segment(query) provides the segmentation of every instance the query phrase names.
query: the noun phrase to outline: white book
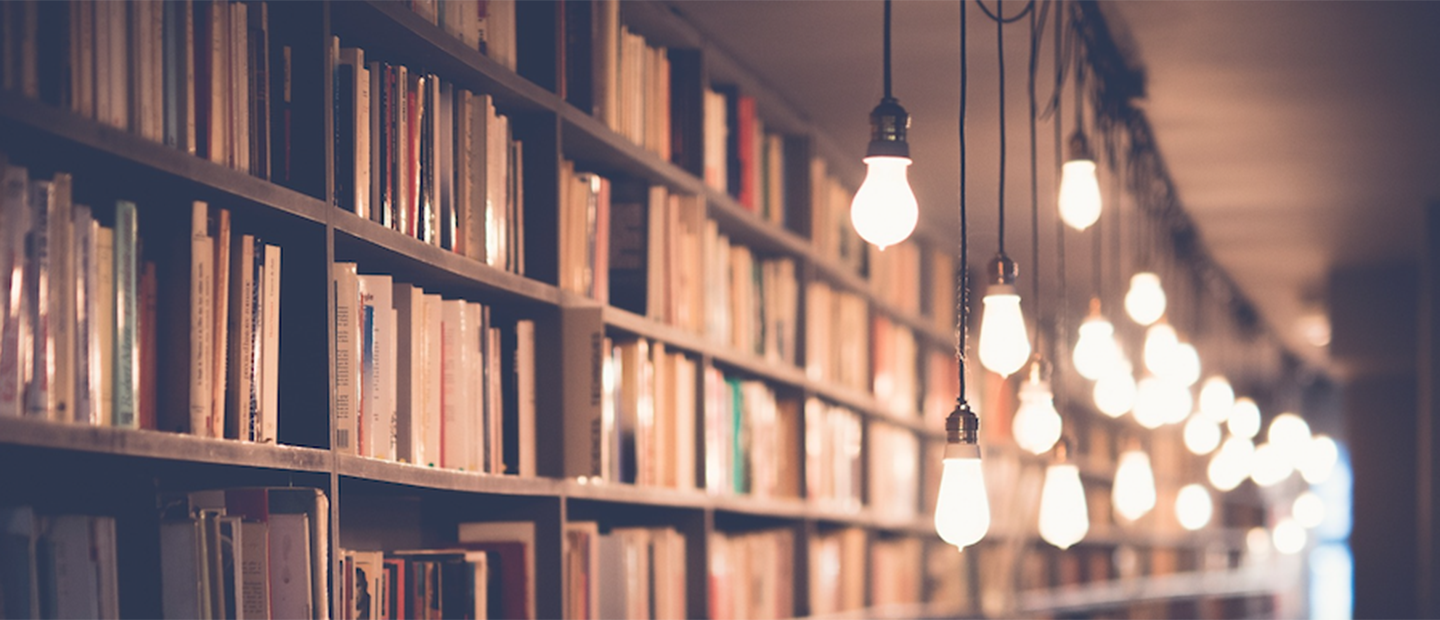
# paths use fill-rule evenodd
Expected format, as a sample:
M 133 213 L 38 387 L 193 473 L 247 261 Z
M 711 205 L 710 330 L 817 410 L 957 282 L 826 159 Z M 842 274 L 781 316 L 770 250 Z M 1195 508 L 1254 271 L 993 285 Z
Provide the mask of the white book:
M 41 575 L 42 580 L 51 582 L 55 618 L 100 618 L 99 601 L 98 567 L 92 558 L 91 517 L 78 515 L 60 515 L 45 519 L 44 532 L 41 539 L 41 548 L 48 548 L 48 575 Z
M 269 528 L 267 522 L 255 521 L 246 521 L 241 524 L 242 535 L 239 547 L 238 570 L 240 577 L 240 589 L 237 598 L 237 616 L 239 620 L 269 620 L 271 606 L 268 577 L 269 569 L 268 555 L 269 539 Z
M 234 2 L 229 5 L 231 10 L 229 28 L 230 91 L 227 101 L 230 108 L 231 121 L 232 167 L 245 172 L 251 172 L 250 136 L 251 126 L 249 115 L 250 99 L 248 74 L 250 70 L 248 60 L 248 8 L 245 2 Z
M 518 320 L 515 327 L 516 333 L 515 368 L 516 375 L 517 425 L 519 475 L 523 477 L 536 477 L 536 377 L 535 354 L 535 322 L 528 319 Z
M 96 280 L 98 276 L 97 243 L 98 225 L 89 206 L 77 205 L 73 207 L 75 255 L 74 289 L 75 325 L 74 354 L 75 390 L 74 422 L 97 426 L 100 422 L 99 408 L 100 392 L 99 380 L 101 372 L 97 323 L 98 307 Z
M 254 375 L 253 356 L 255 337 L 252 313 L 255 306 L 255 240 L 254 235 L 232 235 L 232 249 L 230 254 L 229 334 L 227 373 L 227 390 L 225 402 L 227 424 L 226 435 L 246 441 L 253 441 L 256 435 L 250 417 L 250 397 Z
M 54 196 L 50 204 L 51 212 L 49 216 L 51 270 L 48 294 L 51 306 L 50 330 L 54 340 L 52 357 L 54 368 L 52 395 L 54 409 L 52 419 L 68 422 L 76 420 L 75 401 L 75 335 L 76 325 L 74 253 L 73 244 L 73 208 L 71 202 L 71 180 L 68 174 L 56 174 L 53 183 Z
M 315 618 L 312 585 L 311 529 L 308 513 L 274 513 L 269 515 L 270 552 L 269 557 L 269 587 L 271 602 L 270 612 L 272 618 Z
M 51 288 L 49 282 L 53 278 L 49 220 L 54 211 L 50 206 L 55 196 L 54 182 L 49 181 L 32 181 L 30 185 L 31 230 L 27 245 L 25 286 L 28 297 L 30 338 L 28 379 L 24 385 L 24 412 L 27 417 L 54 419 L 55 414 L 54 369 L 54 337 L 51 325 L 54 303 L 49 299 Z
M 25 307 L 25 239 L 29 226 L 28 174 L 25 168 L 0 165 L 0 216 L 6 223 L 4 230 L 0 230 L 0 417 L 18 417 L 24 409 L 21 400 L 23 386 L 22 370 L 29 353 L 21 347 L 26 338 L 28 313 Z
M 367 305 L 367 320 L 372 322 L 368 337 L 372 339 L 371 366 L 367 368 L 364 386 L 368 391 L 364 394 L 365 432 L 370 457 L 394 460 L 394 422 L 395 356 L 394 351 L 395 333 L 393 303 L 393 281 L 388 275 L 359 275 L 362 297 Z
M 395 392 L 396 446 L 396 460 L 423 465 L 424 400 L 425 322 L 424 292 L 420 287 L 395 281 L 392 291 L 396 315 L 396 347 L 395 366 L 397 379 Z
M 205 618 L 209 610 L 204 597 L 205 581 L 200 575 L 203 569 L 202 552 L 203 538 L 199 521 L 190 520 L 162 522 L 160 526 L 160 547 L 162 599 L 162 615 L 166 618 Z
M 360 402 L 360 343 L 359 316 L 361 311 L 356 264 L 336 262 L 332 267 L 332 273 L 335 298 L 335 377 L 334 382 L 335 422 L 333 450 L 345 454 L 358 454 L 358 418 Z
M 461 381 L 465 391 L 463 398 L 466 405 L 465 435 L 471 443 L 467 452 L 468 464 L 466 470 L 480 472 L 490 472 L 490 460 L 491 450 L 487 401 L 489 389 L 488 375 L 486 366 L 487 334 L 483 318 L 483 310 L 479 303 L 465 302 L 465 318 L 462 324 L 461 339 L 467 345 L 463 352 L 466 356 L 461 365 L 466 379 Z
M 96 231 L 96 260 L 97 264 L 95 281 L 96 299 L 96 314 L 92 325 L 96 333 L 99 374 L 97 383 L 99 398 L 97 405 L 100 426 L 110 426 L 114 424 L 114 379 L 113 375 L 116 320 L 115 315 L 116 302 L 114 280 L 114 232 L 112 228 L 100 226 Z
M 443 336 L 442 318 L 444 302 L 437 294 L 425 294 L 423 298 L 424 306 L 424 356 L 423 369 L 424 379 L 421 456 L 415 463 L 436 467 L 441 466 L 443 415 Z
M 442 378 L 441 395 L 442 418 L 440 427 L 441 439 L 441 466 L 454 469 L 465 469 L 471 464 L 467 453 L 471 443 L 467 431 L 468 405 L 465 386 L 469 382 L 464 372 L 468 358 L 465 322 L 465 302 L 461 300 L 443 300 L 441 304 L 442 310 L 442 333 L 440 341 L 442 350 L 441 371 Z
M 213 334 L 213 241 L 207 234 L 208 206 L 204 201 L 195 201 L 192 205 L 190 240 L 190 335 L 189 339 L 190 361 L 189 432 L 195 435 L 213 437 L 218 435 L 209 427 L 213 422 L 212 408 L 213 404 L 212 382 L 214 373 L 212 352 Z M 125 354 L 117 350 L 116 355 Z
M 265 253 L 263 314 L 262 325 L 263 331 L 261 375 L 262 403 L 258 441 L 278 444 L 278 384 L 281 340 L 280 336 L 281 272 L 281 247 L 268 244 L 263 248 Z

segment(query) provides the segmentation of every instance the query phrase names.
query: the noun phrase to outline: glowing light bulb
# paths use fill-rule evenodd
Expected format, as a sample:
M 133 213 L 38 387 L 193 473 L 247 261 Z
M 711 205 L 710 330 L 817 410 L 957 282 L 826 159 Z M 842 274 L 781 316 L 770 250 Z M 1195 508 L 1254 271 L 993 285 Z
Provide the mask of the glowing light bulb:
M 1198 352 L 1193 345 L 1187 342 L 1179 342 L 1176 347 L 1172 350 L 1168 378 L 1175 380 L 1187 388 L 1198 382 L 1201 374 L 1201 364 Z
M 1048 466 L 1043 486 L 1039 514 L 1039 531 L 1042 538 L 1051 544 L 1062 549 L 1066 549 L 1083 539 L 1089 528 L 1088 512 L 1084 490 L 1077 467 L 1068 463 L 1059 463 Z
M 1152 375 L 1148 375 L 1139 381 L 1133 410 L 1135 419 L 1140 425 L 1148 429 L 1154 429 L 1164 424 L 1167 416 L 1165 410 L 1166 400 L 1164 380 Z
M 1304 419 L 1294 413 L 1286 412 L 1278 415 L 1271 421 L 1267 437 L 1270 444 L 1275 445 L 1283 457 L 1293 466 L 1298 466 L 1302 463 L 1312 441 L 1310 430 Z
M 938 497 L 934 520 L 937 533 L 947 543 L 962 549 L 981 540 L 988 530 L 990 522 L 990 512 L 978 445 L 962 443 L 949 443 L 946 447 Z
M 1093 398 L 1097 409 L 1109 417 L 1118 418 L 1131 410 L 1135 405 L 1137 390 L 1129 362 L 1122 359 L 1097 380 L 1093 389 Z
M 1293 468 L 1279 447 L 1272 443 L 1267 442 L 1256 447 L 1251 466 L 1250 476 L 1259 486 L 1266 487 L 1275 485 L 1289 477 L 1292 472 Z
M 913 232 L 918 218 L 918 203 L 907 179 L 907 168 L 913 163 L 909 157 L 885 156 L 870 156 L 863 159 L 867 166 L 867 174 L 852 202 L 850 214 L 852 224 L 860 237 L 882 249 L 902 242 Z
M 1338 447 L 1335 441 L 1327 435 L 1315 435 L 1306 449 L 1306 454 L 1297 467 L 1306 481 L 1311 484 L 1318 484 L 1328 479 L 1338 459 Z
M 1020 298 L 1011 284 L 992 284 L 983 300 L 984 306 L 979 339 L 979 355 L 981 361 L 987 369 L 1003 376 L 1008 376 L 1021 369 L 1030 355 L 1031 349 L 1020 304 Z
M 1148 457 L 1144 452 L 1137 450 L 1130 450 L 1121 455 L 1119 464 L 1115 475 L 1112 499 L 1116 512 L 1126 519 L 1133 521 L 1139 519 L 1155 507 L 1156 493 L 1153 474 Z
M 1143 347 L 1143 359 L 1146 367 L 1151 373 L 1164 376 L 1169 374 L 1174 361 L 1175 350 L 1179 343 L 1178 336 L 1175 330 L 1167 323 L 1155 323 L 1146 330 L 1146 335 Z
M 1271 537 L 1268 530 L 1262 527 L 1257 526 L 1249 529 L 1246 534 L 1246 546 L 1249 559 L 1253 562 L 1261 562 L 1269 558 L 1272 550 Z
M 1184 428 L 1183 435 L 1185 446 L 1195 455 L 1207 455 L 1217 448 L 1221 440 L 1221 431 L 1218 424 L 1201 414 L 1191 415 Z
M 1058 204 L 1062 220 L 1072 228 L 1083 231 L 1097 221 L 1102 209 L 1102 199 L 1096 172 L 1096 163 L 1090 159 L 1073 159 L 1063 164 Z
M 1315 528 L 1323 523 L 1326 515 L 1325 505 L 1322 499 L 1312 491 L 1306 490 L 1297 496 L 1292 505 L 1292 515 L 1299 524 L 1309 529 Z
M 1224 441 L 1212 457 L 1207 469 L 1208 480 L 1219 491 L 1229 491 L 1234 489 L 1250 475 L 1255 449 L 1248 438 L 1232 436 Z
M 1232 435 L 1248 439 L 1252 439 L 1257 435 L 1261 425 L 1261 416 L 1259 408 L 1253 400 L 1247 397 L 1241 397 L 1236 400 L 1226 424 Z
M 1177 495 L 1175 508 L 1178 521 L 1186 530 L 1193 531 L 1204 528 L 1209 522 L 1213 512 L 1213 504 L 1210 492 L 1201 485 L 1192 483 L 1182 487 Z
M 1062 428 L 1062 421 L 1054 405 L 1052 393 L 1047 382 L 1040 379 L 1038 368 L 1032 370 L 1031 376 L 1020 386 L 1019 393 L 1020 404 L 1012 422 L 1013 433 L 1017 444 L 1023 449 L 1036 454 L 1041 454 L 1051 449 L 1060 437 Z
M 1307 536 L 1305 528 L 1293 518 L 1287 517 L 1280 520 L 1274 528 L 1273 541 L 1277 550 L 1284 554 L 1291 555 L 1299 552 L 1304 549 L 1307 541 Z
M 1076 371 L 1088 380 L 1097 380 L 1122 357 L 1114 337 L 1113 325 L 1100 314 L 1097 307 L 1078 329 L 1079 334 L 1073 354 L 1073 360 Z
M 1135 322 L 1141 325 L 1150 325 L 1156 321 L 1164 314 L 1166 307 L 1166 296 L 1158 276 L 1150 272 L 1140 272 L 1131 277 L 1130 288 L 1125 297 L 1124 303 L 1128 314 Z
M 1235 397 L 1233 389 L 1227 379 L 1219 374 L 1208 378 L 1202 386 L 1199 398 L 1200 412 L 1208 419 L 1216 424 L 1223 423 L 1228 419 L 1234 406 Z

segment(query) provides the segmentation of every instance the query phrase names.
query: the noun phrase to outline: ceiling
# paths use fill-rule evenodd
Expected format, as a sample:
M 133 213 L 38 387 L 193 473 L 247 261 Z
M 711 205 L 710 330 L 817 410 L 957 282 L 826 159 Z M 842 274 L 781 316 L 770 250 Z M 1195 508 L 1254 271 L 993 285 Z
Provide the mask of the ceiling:
M 1147 73 L 1146 98 L 1135 103 L 1147 114 L 1184 208 L 1198 228 L 1202 243 L 1255 307 L 1274 338 L 1313 366 L 1333 370 L 1322 346 L 1317 346 L 1301 331 L 1307 316 L 1324 317 L 1326 275 L 1339 266 L 1410 260 L 1420 255 L 1423 206 L 1440 198 L 1440 35 L 1440 2 L 1248 2 L 1129 1 L 1101 3 L 1117 41 Z M 684 1 L 671 6 L 832 139 L 835 153 L 854 153 L 854 175 L 868 139 L 867 114 L 881 96 L 881 3 L 877 1 Z M 923 226 L 936 236 L 953 234 L 958 209 L 959 3 L 927 1 L 896 2 L 893 11 L 894 94 L 911 113 L 912 183 L 921 204 Z M 967 2 L 969 27 L 968 185 L 973 263 L 987 259 L 996 249 L 1000 135 L 996 25 Z M 1022 294 L 1037 270 L 1032 254 L 1027 91 L 1028 32 L 1022 23 L 1005 28 L 1007 253 L 1020 262 Z M 1118 237 L 1112 195 L 1107 192 L 1102 285 L 1111 297 L 1118 295 L 1150 228 L 1137 225 L 1135 206 L 1122 198 Z M 1053 301 L 1058 291 L 1054 213 L 1054 126 L 1042 118 L 1037 145 L 1042 295 Z M 1093 290 L 1094 233 L 1066 233 L 1065 279 L 1074 316 Z M 1053 49 L 1046 34 L 1040 53 L 1038 98 L 1049 97 Z M 1166 290 L 1184 307 L 1193 296 L 1172 277 Z M 1207 318 L 1177 316 L 1180 329 L 1200 330 Z M 1064 97 L 1064 132 L 1071 132 L 1073 97 Z M 1181 273 L 1173 266 L 1161 269 L 1162 276 Z M 1022 5 L 1006 1 L 1006 15 Z

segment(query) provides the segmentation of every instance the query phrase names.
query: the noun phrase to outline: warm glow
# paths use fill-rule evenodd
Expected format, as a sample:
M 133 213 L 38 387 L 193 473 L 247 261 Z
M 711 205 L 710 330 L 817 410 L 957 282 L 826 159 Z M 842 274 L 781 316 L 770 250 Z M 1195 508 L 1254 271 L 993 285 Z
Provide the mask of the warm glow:
M 1182 422 L 1193 406 L 1193 401 L 1187 388 L 1170 379 L 1153 376 L 1147 376 L 1139 382 L 1134 408 L 1135 418 L 1143 426 L 1148 429 L 1153 429 L 1165 424 Z
M 1252 461 L 1250 477 L 1260 486 L 1267 487 L 1275 485 L 1289 477 L 1293 471 L 1293 467 L 1282 451 L 1277 445 L 1267 442 L 1256 447 Z
M 1178 336 L 1174 328 L 1167 323 L 1160 322 L 1149 326 L 1146 331 L 1146 335 L 1143 347 L 1143 356 L 1145 368 L 1155 375 L 1167 375 L 1174 362 L 1175 350 L 1179 343 Z
M 1309 426 L 1304 419 L 1293 413 L 1286 412 L 1278 415 L 1271 421 L 1267 436 L 1270 444 L 1275 445 L 1285 459 L 1293 466 L 1299 466 L 1304 460 L 1308 452 L 1312 439 Z
M 1168 370 L 1169 378 L 1175 380 L 1188 389 L 1199 381 L 1201 373 L 1201 362 L 1196 348 L 1188 342 L 1181 342 L 1172 350 L 1170 366 Z
M 1043 485 L 1039 515 L 1039 531 L 1042 538 L 1051 544 L 1062 549 L 1066 549 L 1083 539 L 1089 528 L 1088 512 L 1084 490 L 1077 467 L 1071 463 L 1051 464 L 1047 469 Z
M 1224 441 L 1212 457 L 1207 469 L 1208 479 L 1217 490 L 1229 491 L 1235 488 L 1250 475 L 1255 448 L 1248 438 L 1232 436 Z
M 1313 484 L 1318 484 L 1328 479 L 1338 459 L 1338 447 L 1334 440 L 1328 436 L 1322 434 L 1314 436 L 1306 449 L 1304 458 L 1297 466 L 1306 482 Z
M 962 549 L 981 540 L 989 529 L 990 513 L 978 445 L 953 443 L 946 446 L 942 474 L 934 519 L 937 533 L 947 543 Z
M 979 338 L 979 354 L 982 364 L 988 369 L 1003 376 L 1008 376 L 1021 369 L 1029 358 L 1031 350 L 1024 319 L 1020 306 L 1020 298 L 1012 285 L 992 284 L 983 300 L 984 305 Z
M 1249 529 L 1246 534 L 1246 546 L 1249 557 L 1253 561 L 1263 561 L 1269 557 L 1273 548 L 1270 534 L 1268 530 L 1262 527 L 1257 526 Z
M 1191 415 L 1186 423 L 1183 433 L 1185 446 L 1195 455 L 1205 455 L 1215 450 L 1219 445 L 1222 434 L 1218 424 L 1201 414 Z
M 1304 549 L 1307 541 L 1307 535 L 1304 527 L 1293 518 L 1287 517 L 1280 520 L 1274 528 L 1273 541 L 1276 549 L 1285 554 L 1290 555 L 1297 553 Z
M 1185 486 L 1178 493 L 1175 506 L 1177 518 L 1181 525 L 1187 530 L 1194 531 L 1204 528 L 1209 522 L 1212 516 L 1213 508 L 1212 498 L 1208 490 L 1201 485 L 1192 483 Z
M 1219 374 L 1207 379 L 1202 386 L 1199 398 L 1200 412 L 1208 419 L 1217 424 L 1224 423 L 1229 417 L 1234 406 L 1235 398 L 1234 391 L 1227 379 Z
M 1058 199 L 1060 215 L 1063 221 L 1072 228 L 1083 231 L 1097 221 L 1102 209 L 1101 193 L 1096 173 L 1096 163 L 1092 160 L 1071 160 L 1063 164 L 1060 190 Z
M 1012 429 L 1017 444 L 1023 449 L 1035 454 L 1041 454 L 1051 449 L 1060 437 L 1062 429 L 1062 421 L 1054 405 L 1052 393 L 1047 382 L 1039 379 L 1037 371 L 1032 371 L 1031 375 L 1019 388 L 1020 405 L 1012 421 Z
M 1114 337 L 1113 325 L 1100 314 L 1094 313 L 1085 320 L 1078 329 L 1079 336 L 1074 349 L 1073 360 L 1076 371 L 1085 378 L 1093 381 L 1098 379 L 1118 362 L 1121 355 Z
M 1136 385 L 1133 377 L 1130 364 L 1122 359 L 1119 363 L 1115 364 L 1096 381 L 1093 390 L 1093 398 L 1097 409 L 1109 417 L 1118 418 L 1128 412 L 1134 407 L 1136 398 Z
M 1259 408 L 1253 400 L 1247 397 L 1241 397 L 1236 400 L 1227 423 L 1227 427 L 1232 435 L 1252 440 L 1258 433 L 1261 425 L 1261 416 Z
M 1317 527 L 1323 523 L 1326 515 L 1324 501 L 1312 491 L 1306 490 L 1296 497 L 1292 506 L 1292 515 L 1296 521 L 1306 528 L 1312 529 Z
M 1141 272 L 1132 276 L 1129 289 L 1124 300 L 1126 311 L 1135 322 L 1142 325 L 1150 325 L 1159 319 L 1164 314 L 1166 307 L 1166 296 L 1158 276 L 1150 272 Z
M 882 249 L 902 242 L 913 232 L 918 218 L 918 203 L 907 179 L 907 169 L 913 162 L 907 157 L 883 156 L 871 156 L 864 159 L 868 169 L 867 175 L 855 196 L 851 208 L 851 222 L 859 236 Z
M 1137 450 L 1130 450 L 1121 455 L 1118 468 L 1115 474 L 1112 498 L 1116 512 L 1127 520 L 1133 521 L 1139 519 L 1155 507 L 1156 493 L 1153 474 L 1148 457 L 1144 452 Z

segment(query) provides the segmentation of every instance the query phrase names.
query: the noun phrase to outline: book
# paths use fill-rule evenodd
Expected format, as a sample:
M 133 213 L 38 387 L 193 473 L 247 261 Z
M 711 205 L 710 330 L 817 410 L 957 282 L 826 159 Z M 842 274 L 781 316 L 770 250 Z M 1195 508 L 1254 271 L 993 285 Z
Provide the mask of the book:
M 232 244 L 229 281 L 230 286 L 228 319 L 230 323 L 228 330 L 229 335 L 225 408 L 225 436 L 252 442 L 257 434 L 250 416 L 250 397 L 252 386 L 257 380 L 253 358 L 256 339 L 252 314 L 257 289 L 254 270 L 256 245 L 256 238 L 248 233 L 231 237 Z
M 97 241 L 98 225 L 89 206 L 76 203 L 73 210 L 73 235 L 75 255 L 73 290 L 75 317 L 74 345 L 73 349 L 75 394 L 73 422 L 90 425 L 100 425 L 100 391 L 99 378 L 100 370 L 97 286 L 95 281 L 98 276 Z
M 55 414 L 55 392 L 52 388 L 55 376 L 55 345 L 51 322 L 53 310 L 49 294 L 51 289 L 52 265 L 50 250 L 50 218 L 56 211 L 54 205 L 58 196 L 53 181 L 36 180 L 30 183 L 30 208 L 32 225 L 26 241 L 25 284 L 28 300 L 29 349 L 27 353 L 31 370 L 23 372 L 26 380 L 22 387 L 23 412 L 29 418 L 52 419 Z
M 606 450 L 604 446 L 606 437 L 602 423 L 602 357 L 609 354 L 602 352 L 604 326 L 599 307 L 573 307 L 560 309 L 560 342 L 562 347 L 559 372 L 562 376 L 579 378 L 575 381 L 566 381 L 561 387 L 562 416 L 561 425 L 564 446 L 563 473 L 566 477 L 605 477 Z
M 458 542 L 467 549 L 493 551 L 498 557 L 491 557 L 490 570 L 507 576 L 504 587 L 497 589 L 500 595 L 499 617 L 512 618 L 535 618 L 535 523 L 526 521 L 509 521 L 505 522 L 461 522 L 458 527 Z
M 116 202 L 116 222 L 114 238 L 114 260 L 113 265 L 115 300 L 115 333 L 112 388 L 114 425 L 125 428 L 138 428 L 136 403 L 139 365 L 136 332 L 138 325 L 138 214 L 134 202 L 121 200 Z M 208 408 L 212 395 L 206 391 L 209 386 L 208 380 L 191 395 L 193 403 L 202 407 L 206 416 L 198 419 L 202 426 L 192 428 L 209 429 Z M 202 292 L 197 302 L 208 311 L 209 304 L 208 294 Z M 201 335 L 213 333 L 213 325 L 206 325 L 201 328 Z M 211 368 L 211 359 L 201 361 L 201 368 Z M 209 255 L 200 257 L 204 267 L 209 267 Z M 208 284 L 214 276 L 206 273 L 201 280 Z M 210 347 L 206 345 L 201 354 L 208 354 Z M 204 317 L 208 319 L 211 313 L 205 312 Z M 199 225 L 205 225 L 202 217 Z
M 334 321 L 336 350 L 334 354 L 335 374 L 334 396 L 335 402 L 335 428 L 332 440 L 334 449 L 344 454 L 358 454 L 358 420 L 361 402 L 360 313 L 359 282 L 355 263 L 335 263 L 332 267 L 332 272 L 335 300 L 335 314 Z
M 208 204 L 197 201 L 191 204 L 188 233 L 184 238 L 174 235 L 167 247 L 168 255 L 157 263 L 165 266 L 166 273 L 162 274 L 158 323 L 167 327 L 160 333 L 161 368 L 167 369 L 167 383 L 188 388 L 165 390 L 166 400 L 159 413 L 162 430 L 212 437 L 219 435 L 210 426 L 214 419 L 212 415 L 213 348 L 213 239 L 207 234 Z M 118 385 L 115 389 L 117 404 L 122 390 Z M 122 354 L 117 336 L 117 356 Z M 117 308 L 117 324 L 121 320 Z
M 19 417 L 24 410 L 23 393 L 25 380 L 23 374 L 29 354 L 25 346 L 29 338 L 29 285 L 24 281 L 28 273 L 27 264 L 26 239 L 28 234 L 30 213 L 27 169 L 0 163 L 0 215 L 8 225 L 0 235 L 0 299 L 3 303 L 0 312 L 3 322 L 0 326 L 0 416 Z

